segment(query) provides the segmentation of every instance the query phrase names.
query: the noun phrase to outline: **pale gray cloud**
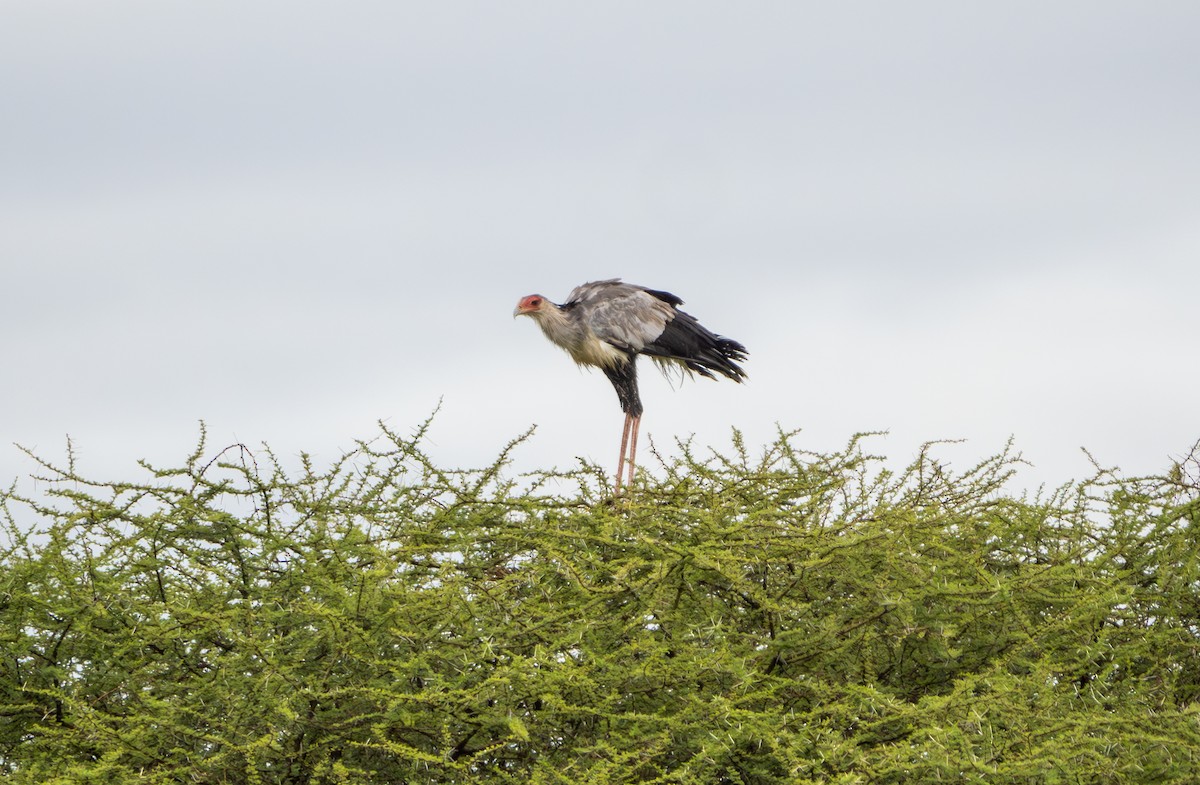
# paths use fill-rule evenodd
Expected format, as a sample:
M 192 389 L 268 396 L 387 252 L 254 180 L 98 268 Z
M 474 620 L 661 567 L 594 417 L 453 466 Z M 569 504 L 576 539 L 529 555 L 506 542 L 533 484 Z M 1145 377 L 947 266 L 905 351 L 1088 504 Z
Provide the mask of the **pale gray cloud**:
M 70 432 L 89 464 L 120 476 L 139 455 L 166 461 L 184 453 L 201 418 L 217 440 L 270 441 L 285 455 L 304 449 L 333 454 L 384 419 L 403 430 L 444 400 L 432 447 L 450 463 L 482 463 L 533 421 L 541 430 L 518 457 L 521 468 L 615 458 L 620 412 L 603 376 L 579 373 L 529 325 L 508 318 L 517 297 L 535 290 L 557 299 L 582 280 L 614 276 L 676 291 L 702 321 L 750 346 L 750 385 L 691 383 L 676 391 L 646 372 L 647 433 L 665 445 L 694 431 L 702 442 L 721 442 L 733 425 L 764 441 L 776 424 L 804 428 L 814 447 L 838 446 L 854 430 L 891 429 L 887 452 L 902 454 L 924 439 L 968 437 L 964 456 L 992 452 L 1011 434 L 1052 481 L 1085 471 L 1079 445 L 1137 472 L 1159 468 L 1200 435 L 1193 293 L 1200 288 L 1200 155 L 1200 59 L 1193 41 L 1200 11 L 1193 3 L 817 4 L 618 3 L 565 4 L 16 3 L 8 3 L 0 36 L 0 256 L 4 263 L 2 437 L 53 453 Z M 16 450 L 2 449 L 0 477 L 28 470 Z

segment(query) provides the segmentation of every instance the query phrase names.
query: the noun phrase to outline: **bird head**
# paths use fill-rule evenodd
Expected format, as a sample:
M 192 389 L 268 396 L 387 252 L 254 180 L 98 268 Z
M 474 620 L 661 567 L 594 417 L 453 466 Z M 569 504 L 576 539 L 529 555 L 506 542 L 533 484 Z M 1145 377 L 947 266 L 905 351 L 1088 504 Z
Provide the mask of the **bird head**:
M 549 302 L 544 296 L 537 294 L 532 294 L 522 298 L 518 303 L 513 313 L 514 317 L 522 315 L 526 315 L 535 316 L 541 313 L 543 309 L 549 306 Z

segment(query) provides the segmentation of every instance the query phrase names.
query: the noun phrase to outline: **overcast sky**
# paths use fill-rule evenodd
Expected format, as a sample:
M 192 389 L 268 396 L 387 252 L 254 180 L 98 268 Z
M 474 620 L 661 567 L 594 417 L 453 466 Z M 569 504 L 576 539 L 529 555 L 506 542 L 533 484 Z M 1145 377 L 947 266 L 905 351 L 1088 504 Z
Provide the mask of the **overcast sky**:
M 137 458 L 177 465 L 194 446 L 200 419 L 209 424 L 210 452 L 235 441 L 331 460 L 382 421 L 405 433 L 443 402 L 426 447 L 446 466 L 483 466 L 532 423 L 538 432 L 516 455 L 516 470 L 572 465 L 576 456 L 615 465 L 622 415 L 605 376 L 580 371 L 528 321 L 510 317 L 518 297 L 537 291 L 559 302 L 576 283 L 613 276 L 677 293 L 700 322 L 750 348 L 747 385 L 693 381 L 675 387 L 645 367 L 643 433 L 668 453 L 676 436 L 723 447 L 733 426 L 759 446 L 777 427 L 804 429 L 798 443 L 818 451 L 839 447 L 856 431 L 887 430 L 873 450 L 906 460 L 924 440 L 967 439 L 940 452 L 959 469 L 1000 449 L 1010 435 L 1034 467 L 1025 482 L 1061 482 L 1090 472 L 1081 447 L 1130 473 L 1162 471 L 1200 437 L 1200 46 L 1200 2 L 799 3 L 615 2 L 70 2 L 5 0 L 0 35 L 0 247 L 4 384 L 0 388 L 0 482 L 33 470 L 14 442 L 59 459 L 69 434 L 85 474 L 132 480 Z

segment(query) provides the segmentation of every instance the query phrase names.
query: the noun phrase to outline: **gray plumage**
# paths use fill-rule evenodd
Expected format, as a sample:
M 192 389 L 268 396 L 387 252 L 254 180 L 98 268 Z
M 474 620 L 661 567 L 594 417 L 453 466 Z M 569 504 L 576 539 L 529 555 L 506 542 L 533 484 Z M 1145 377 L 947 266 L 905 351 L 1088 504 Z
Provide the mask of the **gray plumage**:
M 537 294 L 525 296 L 519 302 L 513 316 L 533 316 L 548 339 L 565 350 L 578 364 L 600 368 L 613 384 L 626 419 L 621 458 L 617 474 L 617 489 L 619 493 L 623 464 L 628 460 L 631 482 L 638 424 L 643 410 L 636 381 L 636 358 L 645 354 L 665 368 L 675 365 L 687 373 L 697 373 L 713 380 L 720 375 L 740 383 L 747 376 L 738 363 L 746 360 L 747 351 L 742 344 L 711 332 L 689 314 L 678 309 L 683 300 L 671 293 L 610 279 L 582 284 L 572 290 L 563 304 L 556 304 Z M 628 459 L 625 454 L 626 439 L 632 431 L 633 443 Z

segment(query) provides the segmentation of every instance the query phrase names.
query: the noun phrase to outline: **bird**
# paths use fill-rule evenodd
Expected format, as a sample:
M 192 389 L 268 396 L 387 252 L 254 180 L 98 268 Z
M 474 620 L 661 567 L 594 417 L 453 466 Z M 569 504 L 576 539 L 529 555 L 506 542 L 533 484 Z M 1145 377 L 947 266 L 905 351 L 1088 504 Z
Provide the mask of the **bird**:
M 714 380 L 720 375 L 741 384 L 748 376 L 738 363 L 747 361 L 748 350 L 740 342 L 715 334 L 679 308 L 684 300 L 669 292 L 623 282 L 618 278 L 583 283 L 572 290 L 563 304 L 554 303 L 541 294 L 530 294 L 520 299 L 512 315 L 532 317 L 549 340 L 566 351 L 579 366 L 600 368 L 612 384 L 625 416 L 614 493 L 620 496 L 623 474 L 627 466 L 629 487 L 633 484 L 637 439 L 643 408 L 638 389 L 636 363 L 640 355 L 651 357 L 665 374 L 673 368 L 688 376 L 696 374 Z

